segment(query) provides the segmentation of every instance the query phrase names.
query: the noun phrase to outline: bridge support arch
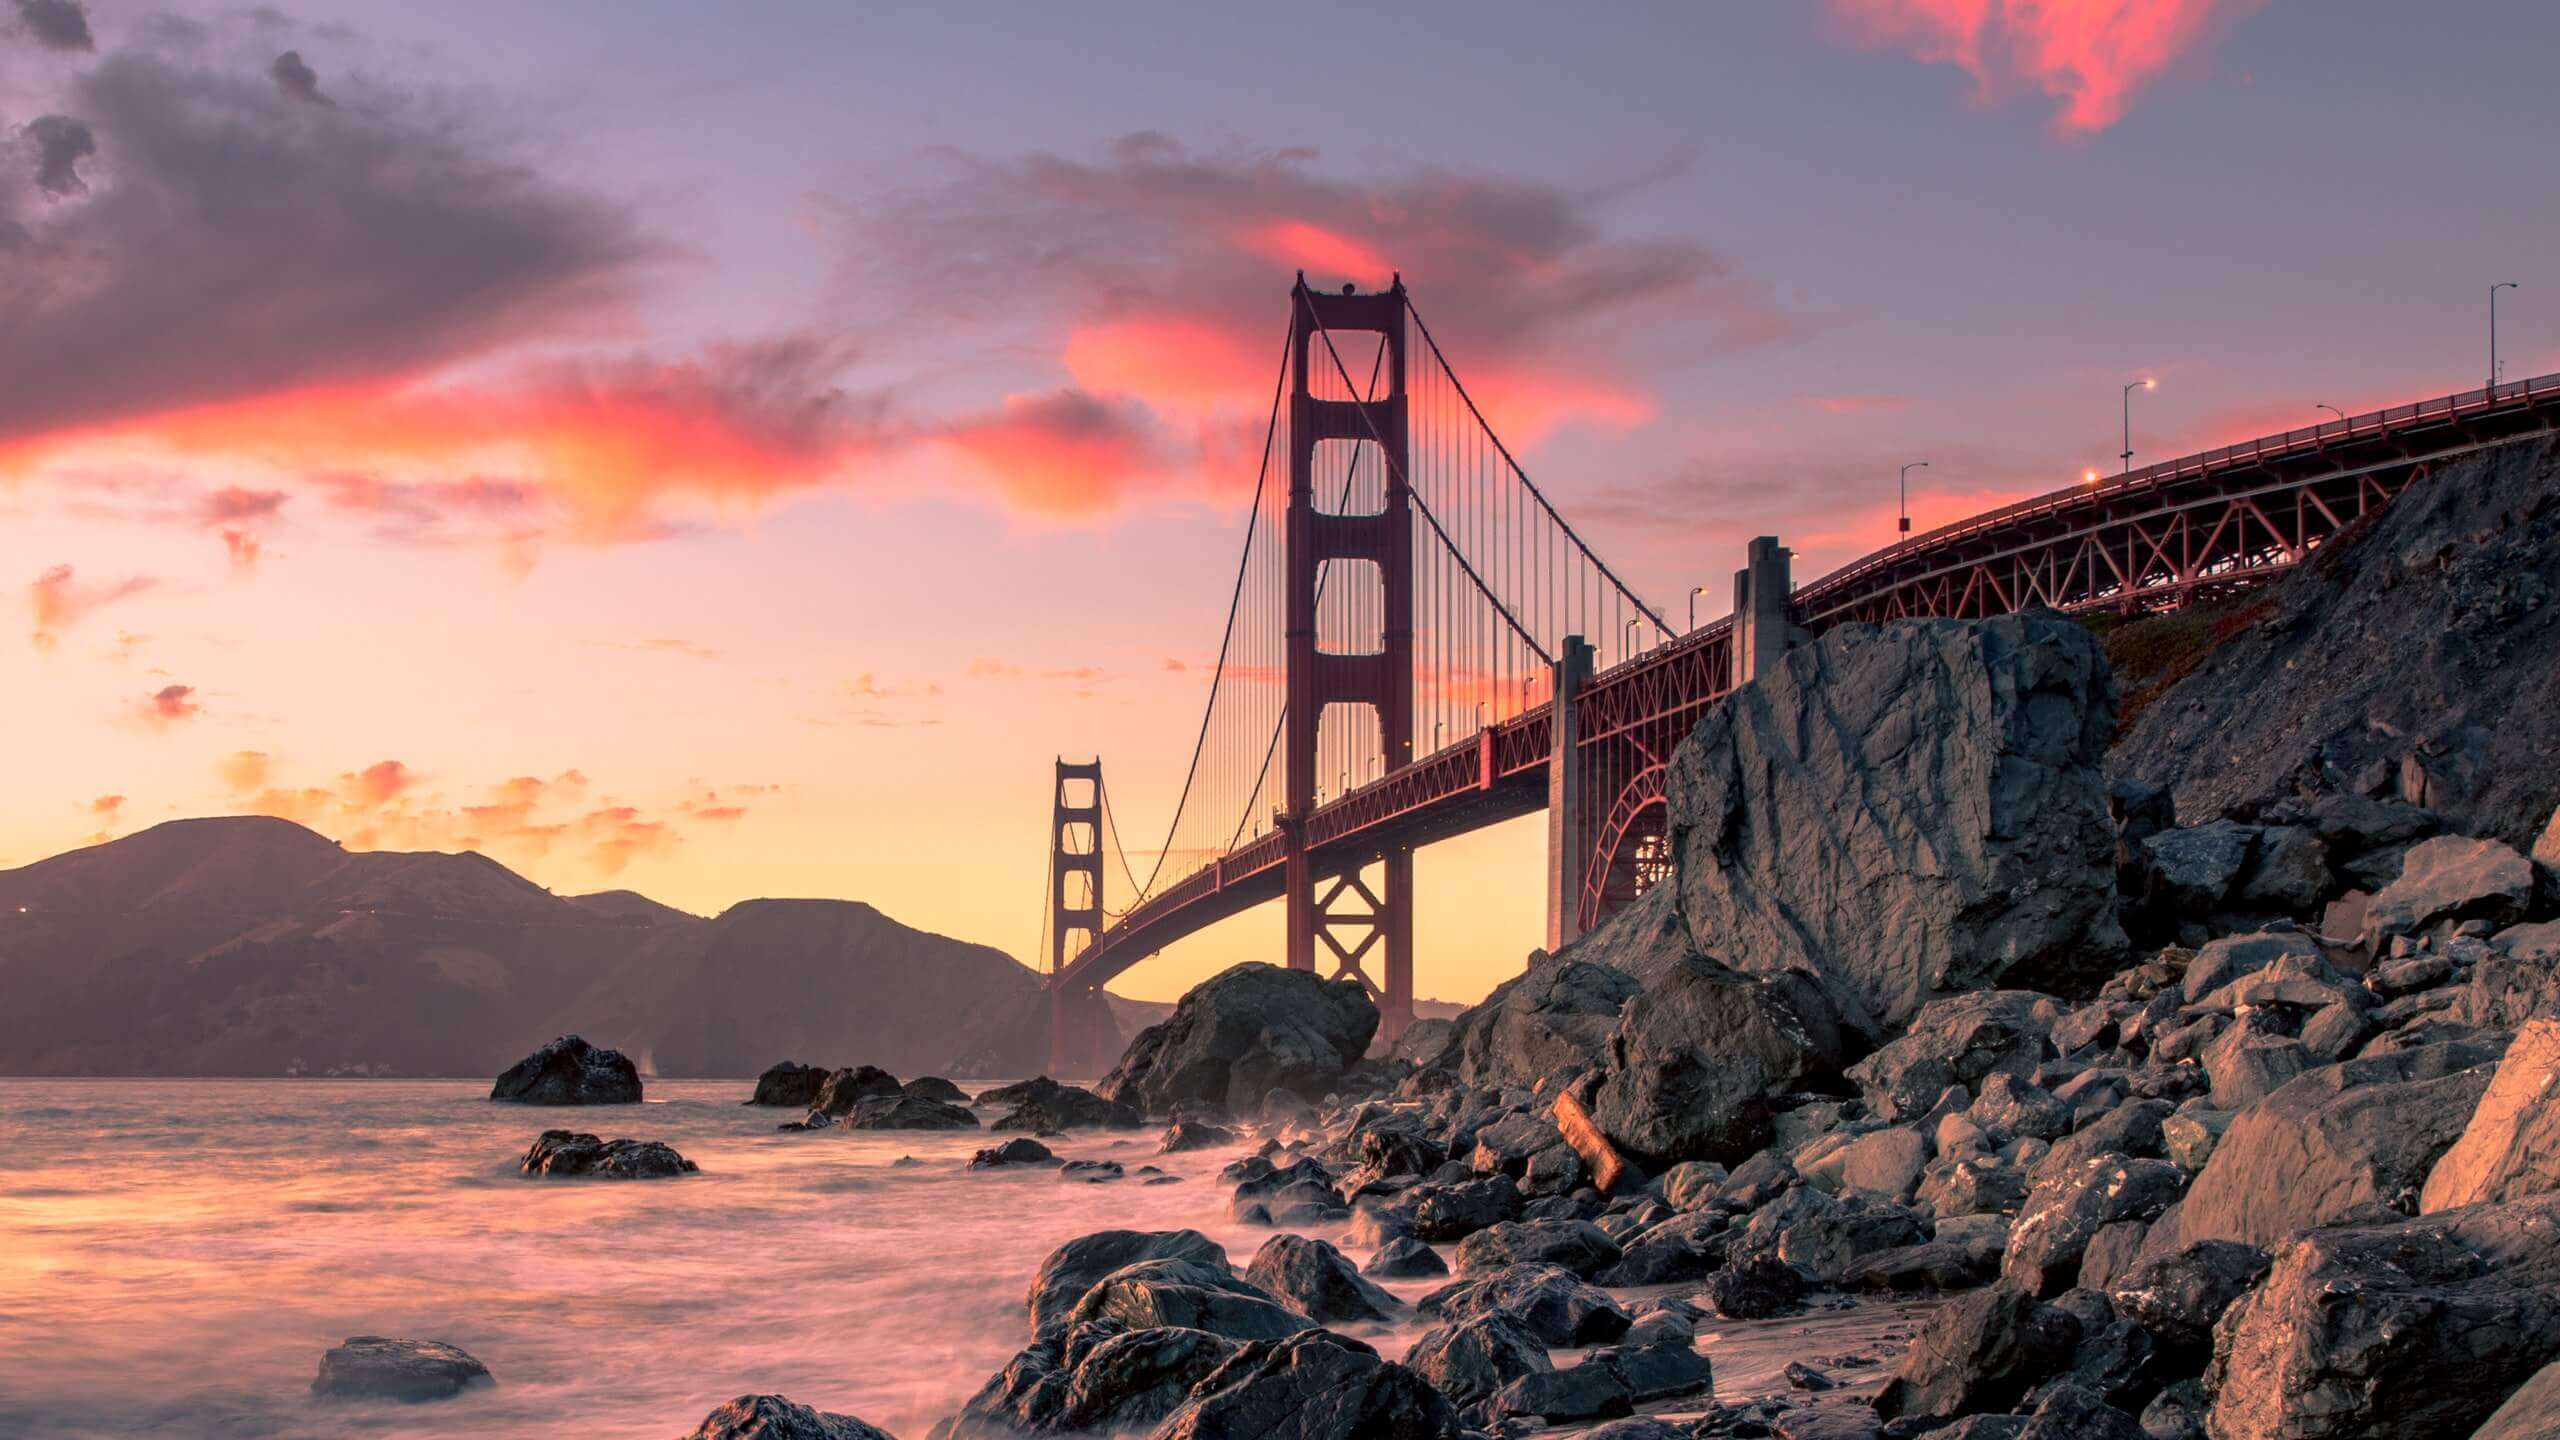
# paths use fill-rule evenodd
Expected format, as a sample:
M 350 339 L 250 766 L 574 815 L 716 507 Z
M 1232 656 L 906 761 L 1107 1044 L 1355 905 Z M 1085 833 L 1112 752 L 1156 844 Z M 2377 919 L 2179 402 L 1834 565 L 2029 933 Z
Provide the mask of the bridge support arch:
M 1048 1051 L 1052 1075 L 1100 1075 L 1118 1060 L 1119 1035 L 1100 988 L 1067 981 L 1062 974 L 1073 951 L 1069 934 L 1080 933 L 1086 946 L 1099 938 L 1103 927 L 1102 763 L 1060 760 L 1055 765 L 1049 903 Z
M 1303 825 L 1317 808 L 1319 724 L 1327 707 L 1362 706 L 1374 712 L 1384 772 L 1393 773 L 1412 762 L 1414 534 L 1406 395 L 1406 295 L 1400 279 L 1386 292 L 1329 294 L 1312 290 L 1301 275 L 1294 289 L 1290 343 L 1289 486 L 1284 526 L 1285 684 L 1282 833 L 1285 841 L 1285 963 L 1292 969 L 1315 971 L 1320 946 L 1333 957 L 1335 973 L 1358 977 L 1381 1006 L 1381 1032 L 1392 1041 L 1412 1020 L 1412 857 L 1410 847 L 1390 847 L 1369 858 L 1380 867 L 1375 888 L 1363 878 L 1363 862 L 1320 874 Z M 1314 484 L 1317 446 L 1329 440 L 1377 446 L 1383 499 L 1373 512 L 1335 513 L 1319 508 Z M 1324 650 L 1318 630 L 1320 585 L 1359 585 L 1373 571 L 1380 634 L 1376 652 Z M 1320 397 L 1310 379 L 1337 371 L 1336 332 L 1378 336 L 1383 393 L 1337 398 Z

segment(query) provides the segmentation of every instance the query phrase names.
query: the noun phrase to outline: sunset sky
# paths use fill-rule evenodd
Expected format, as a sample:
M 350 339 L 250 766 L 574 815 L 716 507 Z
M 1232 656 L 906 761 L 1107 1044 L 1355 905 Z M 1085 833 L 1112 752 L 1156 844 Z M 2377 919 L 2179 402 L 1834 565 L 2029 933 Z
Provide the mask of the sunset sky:
M 1102 755 L 1122 820 L 1144 832 L 1169 814 L 1214 658 L 1293 272 L 1373 288 L 1399 268 L 1497 428 L 1594 545 L 1669 613 L 1700 583 L 1717 614 L 1749 536 L 1781 535 L 1805 580 L 1892 538 L 1900 462 L 1922 528 L 2117 463 L 2119 385 L 2136 375 L 2136 462 L 2481 383 L 2493 280 L 2509 377 L 2560 368 L 2560 200 L 2546 141 L 2560 5 L 2315 0 L 1834 0 L 1771 4 L 1361 6 L 289 3 L 285 9 L 0 0 L 0 578 L 16 627 L 0 631 L 0 867 L 186 815 L 288 815 L 357 847 L 479 848 L 562 892 L 626 886 L 705 914 L 754 895 L 836 895 L 1034 960 L 1052 756 Z M 1418 990 L 1468 1000 L 1514 970 L 1541 929 L 1534 820 L 1424 853 Z M 1209 931 L 1119 984 L 1160 999 L 1235 958 L 1275 958 L 1276 914 Z

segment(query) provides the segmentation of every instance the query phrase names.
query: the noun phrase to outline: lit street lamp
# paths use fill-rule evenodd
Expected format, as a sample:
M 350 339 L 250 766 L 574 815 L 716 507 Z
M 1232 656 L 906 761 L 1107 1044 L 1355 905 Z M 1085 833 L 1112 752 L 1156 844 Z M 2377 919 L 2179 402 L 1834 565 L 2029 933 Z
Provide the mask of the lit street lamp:
M 1688 632 L 1694 632 L 1697 627 L 1695 611 L 1698 597 L 1705 593 L 1706 587 L 1702 585 L 1691 588 L 1688 595 Z
M 2122 395 L 2124 434 L 2124 448 L 2122 455 L 2125 473 L 2129 474 L 2133 451 L 2130 441 L 2130 423 L 2129 418 L 2130 394 L 2137 389 L 2156 389 L 2156 380 L 2147 377 L 2125 384 Z
M 1929 461 L 1918 461 L 1901 465 L 1900 477 L 1901 493 L 1899 524 L 1900 537 L 1907 538 L 1911 530 L 1911 523 L 1908 511 L 1908 471 L 1913 468 L 1928 468 Z
M 2516 282 L 2499 282 L 2489 286 L 2489 346 L 2490 360 L 2488 389 L 2493 399 L 2498 381 L 2499 367 L 2498 363 L 2496 325 L 2497 294 L 2502 289 L 2521 288 Z

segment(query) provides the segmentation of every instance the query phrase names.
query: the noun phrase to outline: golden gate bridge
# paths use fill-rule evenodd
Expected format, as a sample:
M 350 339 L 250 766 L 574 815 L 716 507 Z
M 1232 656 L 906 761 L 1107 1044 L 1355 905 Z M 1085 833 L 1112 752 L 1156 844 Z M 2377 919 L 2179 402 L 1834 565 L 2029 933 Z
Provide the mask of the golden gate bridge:
M 2272 435 L 2050 492 L 1903 540 L 1797 590 L 1775 536 L 1750 542 L 1727 618 L 1678 632 L 1598 555 L 1531 479 L 1470 395 L 1399 277 L 1383 292 L 1317 291 L 1300 278 L 1292 290 L 1258 476 L 1203 717 L 1173 815 L 1143 877 L 1130 865 L 1098 760 L 1056 765 L 1044 937 L 1053 1073 L 1097 1071 L 1117 1058 L 1102 986 L 1181 937 L 1274 898 L 1286 904 L 1284 964 L 1357 978 L 1375 997 L 1390 1038 L 1413 1019 L 1412 854 L 1428 843 L 1540 810 L 1547 812 L 1546 947 L 1554 950 L 1607 919 L 1662 873 L 1667 760 L 1708 703 L 1769 669 L 1788 647 L 1838 624 L 1923 616 L 1976 617 L 2040 605 L 2068 612 L 2162 610 L 2262 584 L 2451 458 L 2560 428 L 2560 374 L 2512 382 Z M 1105 857 L 1115 860 L 1128 900 L 1106 905 Z

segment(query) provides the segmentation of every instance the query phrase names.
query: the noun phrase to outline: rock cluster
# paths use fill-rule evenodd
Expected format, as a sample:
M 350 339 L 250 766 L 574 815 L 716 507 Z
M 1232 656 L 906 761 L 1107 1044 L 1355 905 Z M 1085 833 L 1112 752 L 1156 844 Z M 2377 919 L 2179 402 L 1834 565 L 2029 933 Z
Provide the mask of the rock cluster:
M 523 1174 L 556 1178 L 581 1176 L 615 1179 L 665 1178 L 696 1172 L 699 1167 L 663 1142 L 619 1138 L 605 1142 L 592 1134 L 561 1129 L 545 1130 L 528 1150 L 519 1167 Z
M 642 1085 L 635 1065 L 619 1051 L 595 1047 L 578 1035 L 565 1035 L 546 1044 L 497 1077 L 490 1096 L 493 1101 L 555 1105 L 636 1104 L 642 1100 Z

